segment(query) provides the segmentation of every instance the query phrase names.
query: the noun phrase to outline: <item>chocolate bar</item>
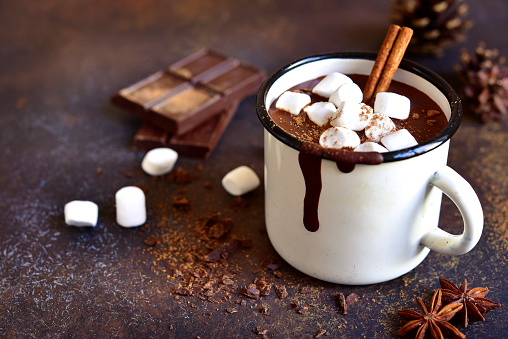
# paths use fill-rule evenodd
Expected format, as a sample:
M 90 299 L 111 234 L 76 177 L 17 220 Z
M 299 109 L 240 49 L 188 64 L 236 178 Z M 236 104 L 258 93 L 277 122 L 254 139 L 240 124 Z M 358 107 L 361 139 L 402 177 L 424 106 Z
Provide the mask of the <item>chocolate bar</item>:
M 173 135 L 158 128 L 148 123 L 144 123 L 135 134 L 132 145 L 133 149 L 145 152 L 154 148 L 161 147 L 169 147 L 176 151 L 182 156 L 201 158 L 207 158 L 212 152 L 236 111 L 238 103 L 234 103 L 227 108 L 223 110 L 218 114 L 201 125 L 186 133 L 181 135 Z
M 157 127 L 174 135 L 182 135 L 201 125 L 207 120 L 220 113 L 234 102 L 240 101 L 247 96 L 255 93 L 266 77 L 265 72 L 261 69 L 208 49 L 203 49 L 171 65 L 166 69 L 159 71 L 136 83 L 121 90 L 111 98 L 112 102 Z

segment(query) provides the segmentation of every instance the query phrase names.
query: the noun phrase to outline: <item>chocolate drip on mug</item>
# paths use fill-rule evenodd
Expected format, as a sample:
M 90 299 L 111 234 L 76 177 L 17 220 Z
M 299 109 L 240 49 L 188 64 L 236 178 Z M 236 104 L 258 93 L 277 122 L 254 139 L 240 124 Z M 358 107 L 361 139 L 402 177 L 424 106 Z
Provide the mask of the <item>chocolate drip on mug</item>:
M 383 156 L 377 152 L 355 152 L 351 150 L 322 148 L 320 145 L 312 142 L 305 142 L 300 146 L 299 163 L 304 178 L 305 186 L 304 209 L 303 222 L 306 229 L 311 232 L 316 232 L 319 228 L 319 221 L 318 210 L 321 191 L 322 187 L 321 168 L 322 157 L 335 162 L 339 171 L 346 173 L 352 172 L 357 164 L 377 165 L 383 163 Z
M 311 142 L 307 142 L 302 144 L 299 155 L 299 164 L 304 178 L 306 191 L 304 199 L 303 222 L 306 229 L 311 232 L 316 232 L 319 228 L 318 208 L 320 195 L 322 186 L 321 173 L 321 160 L 322 150 L 320 146 Z

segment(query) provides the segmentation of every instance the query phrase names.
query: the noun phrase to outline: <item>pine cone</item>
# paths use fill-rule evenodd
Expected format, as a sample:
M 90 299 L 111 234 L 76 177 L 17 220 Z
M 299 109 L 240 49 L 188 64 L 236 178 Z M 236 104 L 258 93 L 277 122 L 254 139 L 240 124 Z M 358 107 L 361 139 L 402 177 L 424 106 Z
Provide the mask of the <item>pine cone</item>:
M 462 90 L 472 112 L 480 116 L 481 120 L 485 123 L 495 120 L 500 120 L 508 118 L 508 68 L 504 65 L 507 58 L 499 56 L 499 52 L 496 48 L 491 50 L 485 48 L 485 43 L 480 42 L 474 53 L 470 53 L 465 50 L 461 51 L 460 65 L 457 65 L 456 70 L 464 85 Z
M 408 47 L 408 52 L 416 54 L 442 56 L 445 48 L 466 38 L 465 32 L 472 27 L 472 21 L 466 19 L 468 9 L 468 5 L 464 3 L 464 0 L 392 0 L 392 22 L 400 26 L 406 26 L 412 28 L 414 32 L 412 39 Z

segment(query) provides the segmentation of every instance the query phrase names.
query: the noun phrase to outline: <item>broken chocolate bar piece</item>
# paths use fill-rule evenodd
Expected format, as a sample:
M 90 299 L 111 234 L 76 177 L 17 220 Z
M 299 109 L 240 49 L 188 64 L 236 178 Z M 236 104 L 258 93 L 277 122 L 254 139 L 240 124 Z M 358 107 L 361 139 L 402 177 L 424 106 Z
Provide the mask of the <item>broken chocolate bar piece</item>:
M 237 109 L 237 104 L 233 104 L 220 113 L 194 129 L 182 135 L 173 135 L 162 130 L 148 123 L 144 123 L 136 133 L 133 139 L 132 145 L 133 149 L 145 152 L 158 147 L 169 147 L 179 153 L 179 156 L 199 158 L 207 158 L 214 149 L 229 124 Z
M 160 129 L 175 135 L 180 135 L 190 131 L 217 115 L 231 105 L 256 92 L 266 77 L 265 72 L 261 69 L 208 49 L 204 49 L 193 54 L 154 74 L 132 85 L 121 90 L 111 98 L 112 103 L 123 108 Z
M 210 79 L 218 74 L 222 74 L 225 69 L 228 69 L 239 63 L 239 60 L 229 57 L 209 49 L 201 49 L 201 50 L 169 66 L 170 71 L 194 82 L 201 81 L 205 81 Z

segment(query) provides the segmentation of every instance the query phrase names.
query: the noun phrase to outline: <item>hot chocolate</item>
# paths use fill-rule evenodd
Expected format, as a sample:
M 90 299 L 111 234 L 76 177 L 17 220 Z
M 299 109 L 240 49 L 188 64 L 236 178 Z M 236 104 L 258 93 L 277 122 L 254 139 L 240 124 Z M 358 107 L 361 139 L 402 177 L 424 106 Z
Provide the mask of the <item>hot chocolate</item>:
M 435 136 L 445 127 L 448 122 L 446 117 L 442 112 L 438 104 L 426 94 L 419 90 L 402 82 L 392 81 L 389 88 L 389 92 L 397 93 L 409 98 L 411 104 L 409 117 L 406 119 L 391 119 L 398 129 L 407 129 L 419 144 Z M 323 132 L 331 126 L 329 122 L 320 126 L 310 120 L 307 114 L 303 109 L 299 115 L 291 114 L 286 111 L 276 108 L 276 102 L 274 102 L 269 109 L 269 113 L 275 123 L 282 129 L 303 142 L 310 142 L 319 143 L 319 139 Z M 326 102 L 330 99 L 318 95 L 312 92 L 312 89 L 325 77 L 321 77 L 316 79 L 304 82 L 292 87 L 289 91 L 308 94 L 311 98 L 310 104 L 318 102 Z M 353 81 L 362 88 L 364 87 L 368 77 L 367 75 L 353 74 L 347 74 Z M 364 131 L 357 131 L 362 143 L 368 141 Z

